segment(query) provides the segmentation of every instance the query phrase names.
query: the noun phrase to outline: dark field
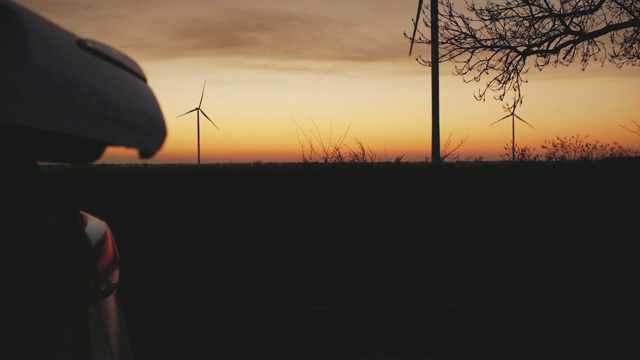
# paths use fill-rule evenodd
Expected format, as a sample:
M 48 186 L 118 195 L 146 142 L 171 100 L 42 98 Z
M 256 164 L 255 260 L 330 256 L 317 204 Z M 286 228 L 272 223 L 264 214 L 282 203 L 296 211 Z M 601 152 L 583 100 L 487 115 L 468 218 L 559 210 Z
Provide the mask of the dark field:
M 122 261 L 120 296 L 135 356 L 265 356 L 390 357 L 438 355 L 639 355 L 640 333 L 638 263 L 639 250 L 640 160 L 630 159 L 602 163 L 513 165 L 508 163 L 446 164 L 436 167 L 426 164 L 304 168 L 302 164 L 192 165 L 44 167 L 57 189 L 72 203 L 110 223 L 119 245 Z

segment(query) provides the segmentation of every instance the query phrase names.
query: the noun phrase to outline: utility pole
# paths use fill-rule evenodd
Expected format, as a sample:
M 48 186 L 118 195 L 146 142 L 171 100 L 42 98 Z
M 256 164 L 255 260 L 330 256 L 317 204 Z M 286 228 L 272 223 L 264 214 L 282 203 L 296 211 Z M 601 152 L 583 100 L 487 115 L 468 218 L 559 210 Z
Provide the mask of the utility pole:
M 438 49 L 439 45 L 438 34 L 439 25 L 438 14 L 438 0 L 431 0 L 430 4 L 431 26 L 431 64 L 432 110 L 432 163 L 437 164 L 441 163 L 440 148 L 439 110 L 439 53 Z M 422 10 L 423 0 L 419 0 L 415 23 L 409 53 L 411 55 L 413 46 L 415 39 L 420 16 Z
M 432 164 L 438 164 L 441 162 L 440 149 L 439 104 L 439 49 L 438 30 L 439 26 L 438 13 L 438 0 L 431 0 L 431 65 L 432 109 Z

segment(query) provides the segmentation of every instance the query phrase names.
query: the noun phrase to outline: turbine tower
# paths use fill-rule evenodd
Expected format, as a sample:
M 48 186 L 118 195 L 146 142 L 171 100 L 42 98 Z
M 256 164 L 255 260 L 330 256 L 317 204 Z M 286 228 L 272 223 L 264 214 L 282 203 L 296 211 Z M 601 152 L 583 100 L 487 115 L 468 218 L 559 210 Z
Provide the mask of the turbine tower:
M 197 125 L 197 164 L 200 165 L 200 112 L 208 120 L 219 130 L 217 126 L 206 114 L 201 108 L 201 105 L 203 100 L 204 92 L 206 84 L 206 80 L 205 78 L 202 92 L 200 102 L 199 100 L 198 106 L 178 116 L 179 117 L 191 113 L 195 111 L 197 115 L 196 119 Z

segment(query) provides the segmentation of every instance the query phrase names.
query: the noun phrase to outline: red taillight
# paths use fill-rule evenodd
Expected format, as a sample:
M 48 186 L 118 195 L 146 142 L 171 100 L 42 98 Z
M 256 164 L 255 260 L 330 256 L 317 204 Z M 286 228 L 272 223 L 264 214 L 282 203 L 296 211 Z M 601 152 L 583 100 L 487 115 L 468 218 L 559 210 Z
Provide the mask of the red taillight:
M 92 302 L 106 298 L 114 292 L 117 287 L 119 279 L 119 256 L 114 237 L 108 225 L 103 221 L 85 212 L 81 212 L 84 223 L 84 230 L 95 257 L 95 266 L 92 270 L 92 275 L 89 284 L 89 301 Z

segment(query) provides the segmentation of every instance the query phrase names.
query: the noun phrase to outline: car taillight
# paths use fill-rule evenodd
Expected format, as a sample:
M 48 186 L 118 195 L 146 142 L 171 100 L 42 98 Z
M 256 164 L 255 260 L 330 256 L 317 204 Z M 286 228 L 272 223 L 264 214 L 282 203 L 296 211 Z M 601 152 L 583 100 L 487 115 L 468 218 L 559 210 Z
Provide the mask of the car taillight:
M 84 223 L 84 229 L 91 246 L 94 257 L 95 263 L 88 286 L 89 286 L 89 303 L 104 299 L 113 293 L 117 289 L 119 278 L 119 255 L 114 237 L 108 225 L 103 221 L 85 212 L 81 211 Z

